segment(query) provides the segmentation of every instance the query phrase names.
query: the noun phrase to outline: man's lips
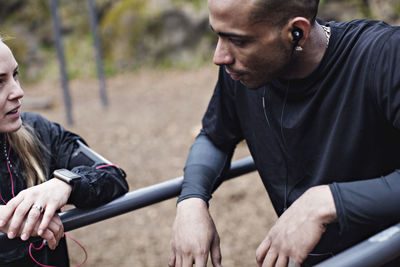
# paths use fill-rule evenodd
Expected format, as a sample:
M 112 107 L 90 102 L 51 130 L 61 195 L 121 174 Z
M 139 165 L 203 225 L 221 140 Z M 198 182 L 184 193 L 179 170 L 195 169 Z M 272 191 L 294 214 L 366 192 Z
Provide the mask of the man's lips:
M 231 71 L 226 68 L 227 69 L 225 69 L 228 74 L 230 75 L 233 80 L 239 80 L 242 75 L 243 77 L 244 73 L 242 73 Z

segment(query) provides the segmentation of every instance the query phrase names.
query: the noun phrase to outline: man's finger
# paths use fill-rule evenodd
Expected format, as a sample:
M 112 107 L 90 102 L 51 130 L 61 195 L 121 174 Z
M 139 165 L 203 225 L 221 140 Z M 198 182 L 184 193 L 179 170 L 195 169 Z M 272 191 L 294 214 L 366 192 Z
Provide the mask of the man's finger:
M 214 237 L 214 239 L 211 245 L 210 254 L 211 252 L 211 260 L 214 267 L 222 267 L 222 257 L 220 247 L 220 239 L 218 234 L 216 233 Z M 197 267 L 197 263 L 196 261 L 196 265 Z M 206 266 L 205 264 L 204 266 Z
M 256 258 L 257 266 L 260 267 L 261 267 L 263 263 L 269 249 L 271 244 L 269 237 L 266 237 L 259 246 L 256 251 Z
M 182 267 L 182 257 L 180 255 L 176 255 L 175 266 L 176 267 Z
M 171 267 L 175 267 L 175 263 L 176 257 L 175 251 L 173 247 L 171 247 L 171 248 L 168 261 L 168 266 Z
M 274 266 L 279 267 L 289 267 L 288 264 L 289 261 L 287 256 L 281 255 L 280 255 L 277 260 L 276 263 L 276 265 Z
M 196 267 L 198 266 L 201 267 L 205 267 L 207 266 L 207 262 L 208 258 L 209 257 L 199 256 L 197 257 L 196 257 L 195 261 Z M 191 264 L 190 266 L 192 266 Z
M 193 266 L 193 262 L 194 258 L 193 260 L 192 256 L 186 255 L 187 256 L 183 256 L 182 263 L 182 267 L 191 267 Z M 199 267 L 206 267 L 205 265 L 203 266 L 204 265 L 199 265 Z M 196 263 L 196 267 L 198 266 Z
M 271 250 L 270 249 L 265 257 L 264 262 L 263 261 L 262 267 L 274 267 L 279 255 L 275 251 Z
M 298 263 L 297 263 L 294 261 L 290 259 L 288 261 L 287 267 L 299 267 L 302 266 Z

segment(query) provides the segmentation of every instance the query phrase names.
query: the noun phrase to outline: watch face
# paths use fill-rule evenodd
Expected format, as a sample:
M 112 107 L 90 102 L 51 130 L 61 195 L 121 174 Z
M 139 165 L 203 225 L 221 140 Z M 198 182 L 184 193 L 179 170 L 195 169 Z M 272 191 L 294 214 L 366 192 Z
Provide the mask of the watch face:
M 59 174 L 57 175 L 63 176 L 70 179 L 74 179 L 81 178 L 81 176 L 70 171 L 66 169 L 59 169 L 54 172 L 54 176 L 55 175 Z

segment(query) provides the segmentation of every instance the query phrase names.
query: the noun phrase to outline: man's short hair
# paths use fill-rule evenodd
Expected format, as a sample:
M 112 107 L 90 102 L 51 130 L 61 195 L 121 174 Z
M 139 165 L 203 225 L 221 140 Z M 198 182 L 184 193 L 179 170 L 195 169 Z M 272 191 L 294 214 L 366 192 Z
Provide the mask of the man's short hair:
M 256 23 L 265 22 L 275 26 L 279 26 L 283 27 L 290 19 L 298 16 L 307 18 L 312 23 L 314 23 L 318 10 L 319 0 L 256 0 L 253 9 L 250 19 L 251 23 Z

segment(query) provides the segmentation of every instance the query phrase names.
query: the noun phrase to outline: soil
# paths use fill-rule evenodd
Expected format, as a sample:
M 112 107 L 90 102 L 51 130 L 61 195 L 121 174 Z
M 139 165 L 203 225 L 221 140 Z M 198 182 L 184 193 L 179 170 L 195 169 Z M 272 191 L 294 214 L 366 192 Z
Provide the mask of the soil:
M 92 148 L 125 170 L 131 191 L 165 181 L 182 175 L 182 171 L 190 145 L 200 129 L 200 121 L 210 99 L 217 76 L 217 68 L 212 66 L 189 70 L 142 70 L 132 73 L 120 75 L 107 80 L 108 94 L 110 104 L 107 109 L 102 107 L 98 90 L 98 84 L 95 79 L 75 80 L 70 83 L 73 108 L 74 125 L 67 125 L 59 81 L 48 81 L 33 85 L 24 86 L 26 107 L 23 111 L 32 111 L 40 113 L 50 120 L 60 123 L 70 130 L 82 136 Z M 69 234 L 83 245 L 88 253 L 88 259 L 84 266 L 128 266 L 151 267 L 167 266 L 171 229 L 175 215 L 176 198 L 169 200 L 72 231 Z M 215 193 L 209 207 L 221 238 L 221 247 L 224 266 L 256 266 L 255 253 L 256 249 L 265 236 L 276 217 L 264 188 L 257 173 L 253 173 L 225 182 Z M 71 263 L 71 267 L 81 263 L 84 257 L 84 251 L 72 241 L 68 240 Z M 239 144 L 235 159 L 246 157 L 249 153 L 245 144 Z M 52 103 L 48 109 L 36 108 L 29 104 L 39 100 Z

